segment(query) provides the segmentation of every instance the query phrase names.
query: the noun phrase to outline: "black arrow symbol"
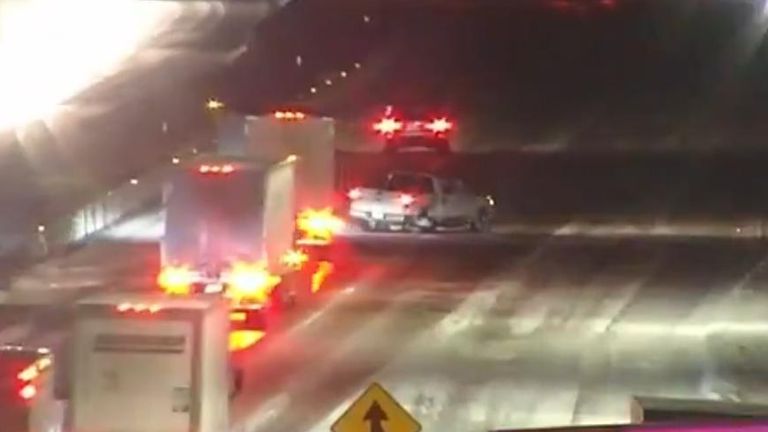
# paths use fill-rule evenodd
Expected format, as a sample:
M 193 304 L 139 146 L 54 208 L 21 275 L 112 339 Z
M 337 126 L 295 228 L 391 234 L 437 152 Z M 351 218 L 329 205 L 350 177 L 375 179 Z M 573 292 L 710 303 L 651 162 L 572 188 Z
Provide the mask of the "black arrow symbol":
M 369 422 L 369 432 L 385 432 L 385 430 L 382 423 L 389 419 L 384 411 L 376 401 L 374 401 L 369 408 L 364 416 L 364 420 Z

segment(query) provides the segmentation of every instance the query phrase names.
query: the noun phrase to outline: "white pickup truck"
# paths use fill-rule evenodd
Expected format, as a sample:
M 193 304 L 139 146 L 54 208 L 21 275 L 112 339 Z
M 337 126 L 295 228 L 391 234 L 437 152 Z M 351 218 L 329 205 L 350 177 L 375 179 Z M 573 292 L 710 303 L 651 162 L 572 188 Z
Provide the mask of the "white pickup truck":
M 382 230 L 403 230 L 429 232 L 441 227 L 452 228 L 467 228 L 473 231 L 484 231 L 489 228 L 494 206 L 492 198 L 475 194 L 460 180 L 421 173 L 395 172 L 389 174 L 382 188 L 356 188 L 349 191 L 349 218 L 367 231 Z

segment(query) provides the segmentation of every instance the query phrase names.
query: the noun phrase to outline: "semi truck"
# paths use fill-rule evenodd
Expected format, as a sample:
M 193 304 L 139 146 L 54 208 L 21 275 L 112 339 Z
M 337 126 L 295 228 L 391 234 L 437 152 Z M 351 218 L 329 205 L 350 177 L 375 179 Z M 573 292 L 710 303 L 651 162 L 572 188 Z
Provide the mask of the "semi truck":
M 220 117 L 216 150 L 179 165 L 164 190 L 165 218 L 165 234 L 161 241 L 161 271 L 157 281 L 166 293 L 179 295 L 196 294 L 222 294 L 231 301 L 233 325 L 237 328 L 262 328 L 266 325 L 263 311 L 270 307 L 289 305 L 317 288 L 318 273 L 329 273 L 328 251 L 334 234 L 343 224 L 334 214 L 334 123 L 332 119 L 310 116 L 291 111 L 282 111 L 264 116 L 224 115 Z
M 221 298 L 170 298 L 162 294 L 126 293 L 100 295 L 80 301 L 76 308 L 73 332 L 68 350 L 68 363 L 61 373 L 67 373 L 66 390 L 62 394 L 67 400 L 67 430 L 114 432 L 221 432 L 229 429 L 229 402 L 232 385 L 233 369 L 228 356 L 228 305 Z

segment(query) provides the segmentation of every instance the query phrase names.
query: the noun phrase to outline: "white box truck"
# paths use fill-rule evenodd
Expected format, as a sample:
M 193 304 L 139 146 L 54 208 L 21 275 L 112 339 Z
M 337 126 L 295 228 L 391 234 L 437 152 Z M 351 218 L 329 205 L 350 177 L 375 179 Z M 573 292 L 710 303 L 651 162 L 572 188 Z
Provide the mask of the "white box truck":
M 165 234 L 161 241 L 161 271 L 158 281 L 167 294 L 223 293 L 232 300 L 234 327 L 262 329 L 265 325 L 261 311 L 266 306 L 289 303 L 314 289 L 317 272 L 327 272 L 329 267 L 324 256 L 333 233 L 342 224 L 331 212 L 333 197 L 333 122 L 329 119 L 308 117 L 296 118 L 299 114 L 292 112 L 290 121 L 283 113 L 261 117 L 222 116 L 218 152 L 200 156 L 179 167 L 166 186 L 164 193 L 165 215 Z
M 332 118 L 313 116 L 294 111 L 278 111 L 273 113 L 258 116 L 229 113 L 221 115 L 218 120 L 217 152 L 222 155 L 245 157 L 260 160 L 283 160 L 292 156 L 298 157 L 299 161 L 297 184 L 301 186 L 296 192 L 296 207 L 300 209 L 308 208 L 319 209 L 334 205 L 335 122 Z
M 132 294 L 100 295 L 81 301 L 77 306 L 73 335 L 70 348 L 71 374 L 70 381 L 69 421 L 73 431 L 128 432 L 219 432 L 228 430 L 229 423 L 228 336 L 228 306 L 220 298 L 171 298 L 162 295 Z

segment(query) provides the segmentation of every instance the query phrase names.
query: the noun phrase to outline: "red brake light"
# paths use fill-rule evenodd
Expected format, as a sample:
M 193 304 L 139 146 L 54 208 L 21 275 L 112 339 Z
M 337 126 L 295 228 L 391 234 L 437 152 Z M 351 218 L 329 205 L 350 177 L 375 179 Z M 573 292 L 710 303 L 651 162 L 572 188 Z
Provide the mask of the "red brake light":
M 373 124 L 373 129 L 381 134 L 392 134 L 402 129 L 404 124 L 400 121 L 390 117 L 386 117 L 377 122 Z
M 355 188 L 350 190 L 347 195 L 349 199 L 354 200 L 360 199 L 362 196 L 362 192 L 359 188 Z
M 444 117 L 442 118 L 435 119 L 428 123 L 426 127 L 430 130 L 435 133 L 444 133 L 453 128 L 453 123 L 449 121 Z
M 18 393 L 21 398 L 25 400 L 30 400 L 36 396 L 37 394 L 37 389 L 35 385 L 34 384 L 28 383 L 20 389 Z
M 407 194 L 404 194 L 400 195 L 399 200 L 402 205 L 407 206 L 411 204 L 415 201 L 415 198 L 411 195 Z

